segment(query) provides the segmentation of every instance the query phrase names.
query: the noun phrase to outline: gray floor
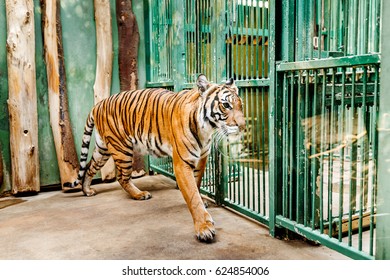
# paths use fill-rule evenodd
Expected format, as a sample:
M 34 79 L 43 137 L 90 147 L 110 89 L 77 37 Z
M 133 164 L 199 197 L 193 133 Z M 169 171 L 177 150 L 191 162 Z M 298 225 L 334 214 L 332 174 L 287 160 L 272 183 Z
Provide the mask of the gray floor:
M 217 234 L 216 241 L 210 244 L 199 243 L 194 236 L 192 219 L 179 190 L 175 189 L 175 182 L 160 175 L 134 180 L 140 189 L 149 190 L 154 197 L 147 201 L 135 201 L 130 199 L 117 183 L 95 185 L 99 195 L 92 197 L 84 197 L 82 193 L 43 192 L 35 196 L 18 198 L 20 203 L 5 207 L 7 203 L 16 202 L 14 197 L 1 198 L 0 203 L 4 208 L 0 209 L 0 259 L 38 259 L 42 260 L 53 259 L 123 259 L 247 259 L 296 260 L 313 259 L 318 260 L 327 259 L 338 260 L 346 257 L 323 246 L 314 246 L 299 240 L 289 241 L 276 239 L 269 236 L 267 228 L 246 219 L 221 207 L 211 204 L 209 210 L 216 224 Z

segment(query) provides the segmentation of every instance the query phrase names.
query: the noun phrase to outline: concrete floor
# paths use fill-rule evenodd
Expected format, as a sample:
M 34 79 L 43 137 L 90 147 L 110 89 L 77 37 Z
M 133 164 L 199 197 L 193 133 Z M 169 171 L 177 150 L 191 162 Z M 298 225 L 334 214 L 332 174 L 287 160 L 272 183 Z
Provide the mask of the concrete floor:
M 198 242 L 194 235 L 192 219 L 179 190 L 175 189 L 175 182 L 161 175 L 144 177 L 134 181 L 139 188 L 152 192 L 153 198 L 146 201 L 135 201 L 130 199 L 117 183 L 95 185 L 99 195 L 92 197 L 84 197 L 81 192 L 65 193 L 58 191 L 41 193 L 35 196 L 18 198 L 20 203 L 5 207 L 6 203 L 17 202 L 13 197 L 0 198 L 0 202 L 4 207 L 0 212 L 0 259 L 27 260 L 36 259 L 44 260 L 53 259 L 90 259 L 94 260 L 105 259 L 123 260 L 144 259 L 220 259 L 265 259 L 270 260 L 337 259 L 347 259 L 346 257 L 323 246 L 314 246 L 299 240 L 287 241 L 270 237 L 267 228 L 211 203 L 209 211 L 216 223 L 217 234 L 215 243 L 207 244 Z

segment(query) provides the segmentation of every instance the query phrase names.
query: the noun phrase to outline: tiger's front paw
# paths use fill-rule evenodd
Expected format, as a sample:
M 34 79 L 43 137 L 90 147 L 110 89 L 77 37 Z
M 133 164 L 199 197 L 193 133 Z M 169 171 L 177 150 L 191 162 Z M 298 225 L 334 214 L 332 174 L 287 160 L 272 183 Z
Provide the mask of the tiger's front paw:
M 213 240 L 216 233 L 216 231 L 214 226 L 214 222 L 211 220 L 209 221 L 207 221 L 197 226 L 196 224 L 195 227 L 196 235 L 198 239 L 199 240 L 205 242 L 210 242 Z
M 92 188 L 87 188 L 89 189 L 83 189 L 84 194 L 88 197 L 95 196 L 97 194 L 96 190 Z
M 147 200 L 151 198 L 152 196 L 149 192 L 145 191 L 142 191 L 137 194 L 131 197 L 134 199 L 137 200 Z

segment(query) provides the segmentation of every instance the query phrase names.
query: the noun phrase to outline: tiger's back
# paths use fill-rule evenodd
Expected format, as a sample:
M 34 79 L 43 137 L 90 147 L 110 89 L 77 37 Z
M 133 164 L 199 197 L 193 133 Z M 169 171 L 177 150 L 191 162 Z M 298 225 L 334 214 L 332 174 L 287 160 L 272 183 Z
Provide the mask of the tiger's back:
M 157 157 L 172 156 L 173 146 L 180 151 L 181 155 L 189 161 L 195 161 L 202 156 L 206 156 L 202 151 L 209 149 L 210 138 L 204 139 L 198 134 L 207 134 L 205 130 L 212 130 L 203 125 L 203 131 L 200 131 L 199 120 L 199 107 L 201 103 L 197 89 L 187 90 L 176 93 L 163 89 L 146 89 L 142 90 L 127 91 L 113 96 L 100 102 L 93 108 L 92 112 L 97 130 L 109 149 L 117 150 L 121 150 L 127 147 L 131 153 L 134 149 L 143 154 L 150 154 Z

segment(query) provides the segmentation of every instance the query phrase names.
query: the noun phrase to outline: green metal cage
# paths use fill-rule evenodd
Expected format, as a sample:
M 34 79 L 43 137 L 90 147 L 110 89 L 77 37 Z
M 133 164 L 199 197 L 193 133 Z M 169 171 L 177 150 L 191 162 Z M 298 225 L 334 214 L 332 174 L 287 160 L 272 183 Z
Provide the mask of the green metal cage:
M 243 0 L 172 0 L 158 1 L 150 0 L 146 22 L 149 26 L 148 39 L 150 43 L 148 78 L 148 85 L 168 87 L 177 90 L 193 87 L 197 75 L 203 73 L 214 82 L 221 82 L 232 76 L 235 80 L 244 102 L 247 129 L 240 142 L 233 142 L 228 139 L 213 146 L 201 188 L 202 193 L 212 198 L 219 204 L 239 212 L 268 226 L 272 235 L 277 236 L 286 229 L 327 246 L 355 259 L 373 259 L 376 251 L 377 177 L 379 151 L 377 126 L 380 101 L 381 45 L 380 17 L 382 6 L 381 1 L 335 0 L 299 0 L 277 1 Z M 174 178 L 171 160 L 151 159 L 151 168 Z

